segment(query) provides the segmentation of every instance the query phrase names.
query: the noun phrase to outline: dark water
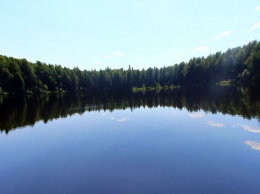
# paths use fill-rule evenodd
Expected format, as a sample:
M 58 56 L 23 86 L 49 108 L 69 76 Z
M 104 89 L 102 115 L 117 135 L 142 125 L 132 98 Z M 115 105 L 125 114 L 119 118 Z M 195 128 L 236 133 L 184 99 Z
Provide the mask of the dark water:
M 142 93 L 134 94 L 107 94 L 65 95 L 14 97 L 0 97 L 0 162 L 0 193 L 123 193 L 260 193 L 260 124 L 259 120 L 260 112 L 260 101 L 256 92 L 251 90 L 238 88 L 215 88 L 211 89 L 181 90 Z

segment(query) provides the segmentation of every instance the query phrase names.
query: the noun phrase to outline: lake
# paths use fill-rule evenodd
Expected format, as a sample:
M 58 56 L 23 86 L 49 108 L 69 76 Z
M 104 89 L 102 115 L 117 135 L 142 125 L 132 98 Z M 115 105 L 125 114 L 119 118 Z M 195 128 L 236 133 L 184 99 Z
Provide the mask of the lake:
M 8 194 L 17 193 L 114 193 L 128 194 L 139 193 L 237 193 L 259 193 L 260 187 L 260 99 L 257 91 L 243 88 L 220 88 L 179 89 L 171 91 L 152 91 L 144 93 L 104 93 L 77 95 L 21 96 L 0 96 L 0 193 Z

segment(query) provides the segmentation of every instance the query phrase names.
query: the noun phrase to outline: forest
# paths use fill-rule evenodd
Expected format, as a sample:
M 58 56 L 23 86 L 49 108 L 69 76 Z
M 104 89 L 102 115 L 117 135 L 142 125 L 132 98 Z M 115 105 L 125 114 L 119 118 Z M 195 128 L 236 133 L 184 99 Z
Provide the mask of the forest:
M 95 90 L 130 90 L 134 88 L 159 87 L 202 85 L 202 86 L 228 82 L 237 85 L 258 85 L 260 82 L 260 42 L 256 40 L 245 45 L 230 49 L 225 52 L 217 52 L 206 57 L 192 58 L 187 62 L 183 62 L 170 66 L 158 68 L 156 67 L 145 69 L 134 69 L 129 65 L 129 69 L 115 69 L 107 68 L 103 70 L 81 70 L 76 67 L 72 69 L 56 65 L 48 64 L 38 61 L 34 63 L 30 62 L 25 59 L 19 59 L 0 55 L 0 94 L 17 93 L 32 93 L 63 92 L 67 91 L 76 92 L 87 92 Z

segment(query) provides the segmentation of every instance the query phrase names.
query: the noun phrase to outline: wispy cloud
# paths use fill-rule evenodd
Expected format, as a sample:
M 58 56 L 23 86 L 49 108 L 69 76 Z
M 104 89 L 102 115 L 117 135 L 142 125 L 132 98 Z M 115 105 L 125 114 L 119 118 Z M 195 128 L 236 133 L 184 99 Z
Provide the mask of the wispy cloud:
M 205 115 L 202 113 L 190 113 L 189 116 L 193 118 L 201 118 Z
M 104 58 L 107 59 L 111 58 L 111 56 L 109 55 L 104 55 Z
M 254 24 L 249 30 L 250 31 L 254 30 L 258 28 L 260 28 L 260 22 L 258 22 Z
M 242 126 L 244 129 L 244 130 L 254 133 L 260 133 L 260 128 L 254 128 L 246 125 L 242 125 Z
M 214 127 L 225 127 L 225 125 L 221 123 L 217 123 L 209 121 L 208 124 Z
M 228 30 L 230 31 L 226 31 L 219 34 L 214 37 L 215 40 L 217 40 L 230 35 L 235 32 L 232 30 Z
M 128 118 L 121 118 L 116 121 L 118 122 L 124 122 L 130 119 Z
M 114 52 L 112 52 L 111 55 L 121 57 L 121 56 L 125 56 L 126 54 L 126 53 L 118 51 Z
M 252 149 L 260 151 L 260 143 L 259 143 L 255 141 L 245 141 L 245 144 L 250 146 Z
M 258 6 L 257 9 L 257 11 L 260 11 L 260 6 Z
M 192 50 L 195 52 L 203 52 L 209 50 L 209 46 L 200 46 L 195 48 Z
M 110 120 L 120 122 L 122 123 L 128 120 L 130 119 L 126 117 L 125 117 L 117 119 L 115 118 L 117 117 L 110 117 Z

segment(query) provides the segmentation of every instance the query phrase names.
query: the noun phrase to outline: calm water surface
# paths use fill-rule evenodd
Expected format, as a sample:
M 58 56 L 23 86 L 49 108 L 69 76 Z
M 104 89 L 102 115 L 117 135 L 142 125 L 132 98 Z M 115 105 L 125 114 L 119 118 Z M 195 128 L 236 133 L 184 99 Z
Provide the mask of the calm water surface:
M 45 122 L 41 119 L 32 126 L 24 126 L 11 131 L 7 135 L 4 131 L 0 135 L 0 193 L 10 194 L 15 193 L 124 193 L 241 193 L 260 193 L 260 124 L 258 119 L 245 119 L 240 116 L 225 114 L 218 112 L 214 114 L 206 110 L 189 111 L 184 107 L 180 109 L 175 107 L 165 107 L 159 106 L 152 108 L 142 107 L 134 109 L 129 108 L 113 110 L 86 111 L 66 117 Z

